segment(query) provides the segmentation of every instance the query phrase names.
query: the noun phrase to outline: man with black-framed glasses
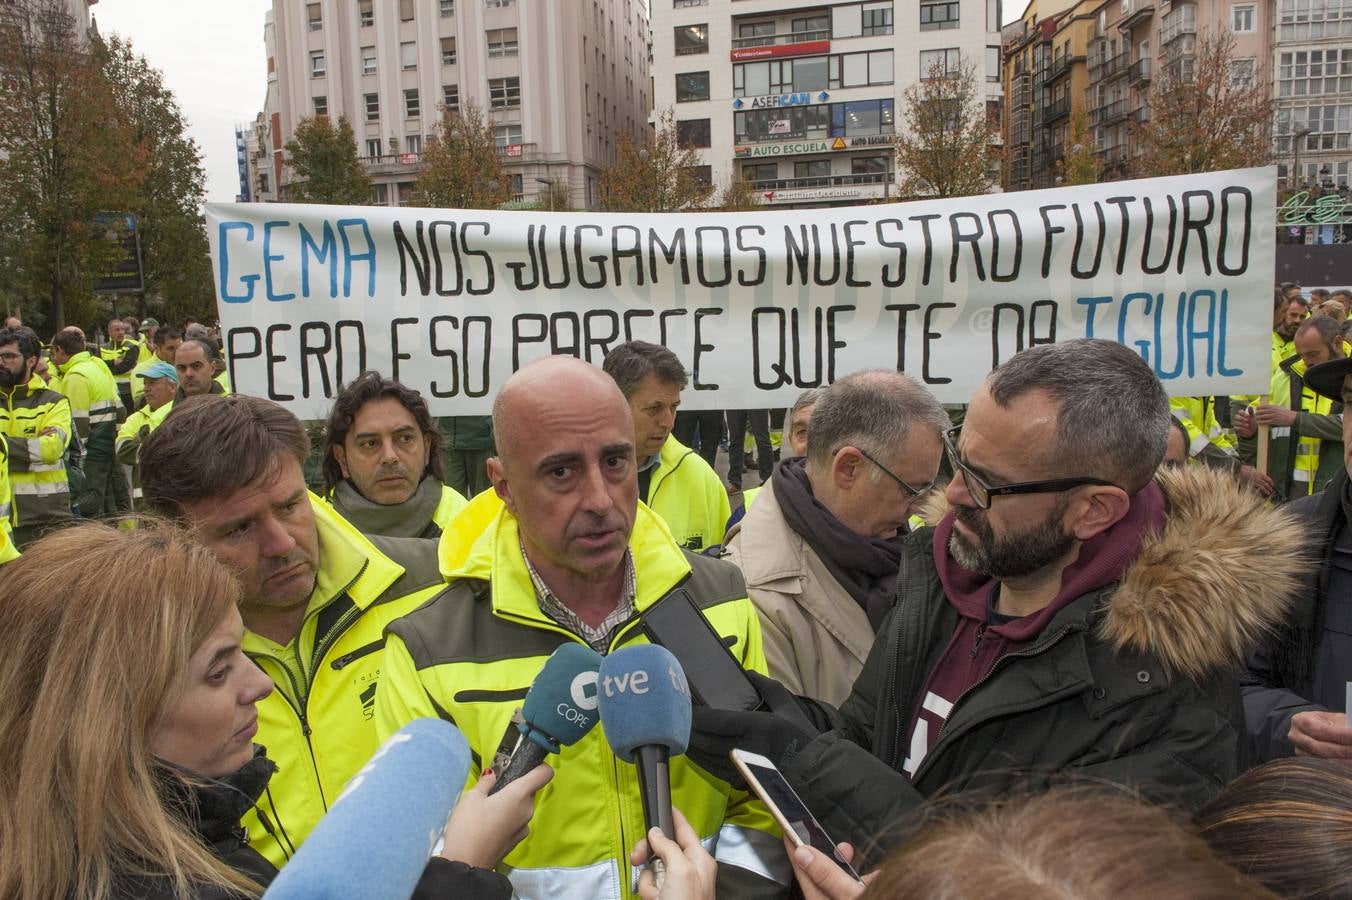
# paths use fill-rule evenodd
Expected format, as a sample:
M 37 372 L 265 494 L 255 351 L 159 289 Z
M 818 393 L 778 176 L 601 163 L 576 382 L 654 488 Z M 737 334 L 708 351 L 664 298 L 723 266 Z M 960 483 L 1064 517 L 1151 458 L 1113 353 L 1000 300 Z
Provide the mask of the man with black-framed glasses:
M 1170 430 L 1168 396 L 1138 353 L 1112 341 L 1079 340 L 1031 348 L 996 369 L 974 395 L 961 428 L 947 433 L 946 446 L 955 474 L 945 492 L 952 509 L 939 524 L 908 537 L 901 557 L 896 603 L 848 697 L 838 709 L 796 696 L 766 679 L 757 682 L 772 712 L 738 713 L 696 708 L 689 754 L 716 772 L 731 746 L 770 756 L 833 838 L 867 848 L 866 868 L 905 837 L 914 812 L 936 791 L 1006 793 L 1076 779 L 1127 786 L 1148 798 L 1194 808 L 1212 797 L 1245 766 L 1244 722 L 1237 674 L 1253 641 L 1282 620 L 1299 565 L 1302 534 L 1285 513 L 1265 508 L 1262 498 L 1203 466 L 1157 473 Z
M 908 376 L 889 370 L 851 374 L 826 388 L 816 402 L 809 427 L 806 457 L 782 460 L 747 515 L 733 526 L 725 540 L 725 555 L 742 569 L 748 592 L 759 613 L 770 674 L 796 693 L 835 704 L 845 699 L 894 600 L 896 577 L 914 503 L 932 490 L 943 454 L 940 434 L 950 421 L 935 397 Z

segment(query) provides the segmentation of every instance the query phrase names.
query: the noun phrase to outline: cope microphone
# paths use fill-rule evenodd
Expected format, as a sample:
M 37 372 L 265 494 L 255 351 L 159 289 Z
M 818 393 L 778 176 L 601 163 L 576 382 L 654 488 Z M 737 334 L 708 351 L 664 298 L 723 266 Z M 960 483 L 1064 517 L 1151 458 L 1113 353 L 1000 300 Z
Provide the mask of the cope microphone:
M 266 891 L 264 900 L 407 900 L 412 895 L 464 785 L 470 767 L 470 748 L 457 727 L 438 719 L 425 718 L 412 721 L 389 738 L 355 776 Z
M 624 648 L 607 655 L 600 668 L 599 709 L 608 743 L 617 757 L 637 765 L 646 828 L 658 827 L 667 838 L 675 840 L 669 772 L 669 756 L 684 754 L 688 744 L 692 719 L 690 690 L 682 667 L 673 654 L 661 646 L 649 644 Z
M 580 643 L 566 643 L 557 648 L 545 663 L 526 695 L 522 707 L 514 721 L 520 736 L 510 757 L 502 766 L 490 796 L 542 763 L 548 753 L 559 753 L 562 747 L 574 744 L 585 736 L 597 723 L 597 682 L 602 660 L 597 652 Z

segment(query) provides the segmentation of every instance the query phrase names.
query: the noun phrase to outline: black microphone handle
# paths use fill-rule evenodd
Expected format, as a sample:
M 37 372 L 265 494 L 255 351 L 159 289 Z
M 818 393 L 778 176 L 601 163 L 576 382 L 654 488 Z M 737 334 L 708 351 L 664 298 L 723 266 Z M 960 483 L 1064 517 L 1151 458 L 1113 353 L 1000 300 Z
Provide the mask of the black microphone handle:
M 643 745 L 635 749 L 635 758 L 645 821 L 645 831 L 656 826 L 670 841 L 676 839 L 672 807 L 669 767 L 669 749 L 664 745 Z
M 543 763 L 548 751 L 532 740 L 523 739 L 506 766 L 498 775 L 495 783 L 489 792 L 490 797 L 511 783 Z

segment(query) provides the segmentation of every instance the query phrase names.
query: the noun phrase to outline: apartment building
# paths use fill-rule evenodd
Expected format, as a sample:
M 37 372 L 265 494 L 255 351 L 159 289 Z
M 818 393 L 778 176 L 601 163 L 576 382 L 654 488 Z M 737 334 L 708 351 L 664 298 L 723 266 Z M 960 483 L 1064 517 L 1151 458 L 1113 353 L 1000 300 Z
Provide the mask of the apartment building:
M 1088 55 L 1101 0 L 1082 0 L 1067 5 L 1066 0 L 1031 0 L 1021 19 L 1004 29 L 1005 105 L 1005 184 L 1008 190 L 1054 187 L 1063 174 L 1066 154 L 1073 148 L 1072 121 L 1077 113 L 1087 110 L 1085 101 L 1089 78 Z
M 255 183 L 255 195 L 285 198 L 289 176 L 282 150 L 303 118 L 319 115 L 346 118 L 354 129 L 362 162 L 374 181 L 372 203 L 398 205 L 410 198 L 424 146 L 445 108 L 456 112 L 472 102 L 491 118 L 514 200 L 524 203 L 547 195 L 555 183 L 565 190 L 573 207 L 594 206 L 601 169 L 613 159 L 617 134 L 626 130 L 640 140 L 649 127 L 648 16 L 643 0 L 275 0 L 265 26 L 269 82 L 262 129 L 255 128 L 256 180 L 268 175 L 270 184 Z
M 1275 115 L 1274 132 L 1280 177 L 1292 188 L 1317 186 L 1324 190 L 1349 188 L 1349 168 L 1352 164 L 1352 0 L 1276 0 L 1272 62 Z
M 855 0 L 831 3 L 814 0 L 652 0 L 653 94 L 656 114 L 673 109 L 682 142 L 697 148 L 707 177 L 720 188 L 738 178 L 749 180 L 763 205 L 803 208 L 854 204 L 890 196 L 895 184 L 893 139 L 901 123 L 904 94 L 936 65 L 952 70 L 962 61 L 972 63 L 990 104 L 1003 103 L 1000 85 L 1000 0 Z

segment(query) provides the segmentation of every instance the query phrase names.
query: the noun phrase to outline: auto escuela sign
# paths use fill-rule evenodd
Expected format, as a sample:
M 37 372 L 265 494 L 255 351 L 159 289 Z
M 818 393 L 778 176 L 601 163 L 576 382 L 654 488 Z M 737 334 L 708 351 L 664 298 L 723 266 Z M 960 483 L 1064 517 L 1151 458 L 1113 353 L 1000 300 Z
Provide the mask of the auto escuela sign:
M 487 413 L 502 382 L 521 365 L 549 354 L 572 354 L 598 364 L 610 348 L 630 338 L 665 343 L 692 374 L 682 405 L 692 409 L 783 407 L 802 391 L 863 368 L 892 368 L 911 373 L 945 402 L 964 403 L 991 368 L 1026 346 L 1088 336 L 1115 339 L 1138 351 L 1175 396 L 1262 393 L 1268 383 L 1271 284 L 1274 270 L 1276 172 L 1267 168 L 862 207 L 734 213 L 567 213 L 267 204 L 207 204 L 206 211 L 222 330 L 233 383 L 244 392 L 275 399 L 304 419 L 323 419 L 339 386 L 373 368 L 422 392 L 435 415 Z

